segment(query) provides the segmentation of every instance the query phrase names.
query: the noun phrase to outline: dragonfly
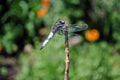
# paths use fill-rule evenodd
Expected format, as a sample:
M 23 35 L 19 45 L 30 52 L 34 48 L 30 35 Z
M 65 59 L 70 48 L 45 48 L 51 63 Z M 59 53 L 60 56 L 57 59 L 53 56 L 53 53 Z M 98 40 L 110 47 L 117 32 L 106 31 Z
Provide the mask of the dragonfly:
M 70 32 L 74 33 L 72 32 L 77 32 L 85 30 L 88 28 L 88 25 L 84 23 L 80 25 L 75 24 L 71 25 L 66 29 L 66 26 L 64 25 L 66 25 L 64 20 L 58 20 L 58 22 L 57 20 L 55 24 L 54 24 L 52 29 L 51 30 L 51 31 L 48 36 L 42 44 L 40 48 L 40 50 L 43 49 L 50 40 L 50 39 L 54 38 L 53 37 L 56 33 L 57 32 L 63 32 L 64 33 L 66 31 Z

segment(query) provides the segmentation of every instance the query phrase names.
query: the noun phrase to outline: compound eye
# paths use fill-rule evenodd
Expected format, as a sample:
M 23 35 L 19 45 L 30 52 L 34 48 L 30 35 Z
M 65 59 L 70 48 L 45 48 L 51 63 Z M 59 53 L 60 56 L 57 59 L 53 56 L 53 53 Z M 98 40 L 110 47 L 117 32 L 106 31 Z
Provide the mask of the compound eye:
M 65 24 L 65 21 L 60 21 L 60 23 Z

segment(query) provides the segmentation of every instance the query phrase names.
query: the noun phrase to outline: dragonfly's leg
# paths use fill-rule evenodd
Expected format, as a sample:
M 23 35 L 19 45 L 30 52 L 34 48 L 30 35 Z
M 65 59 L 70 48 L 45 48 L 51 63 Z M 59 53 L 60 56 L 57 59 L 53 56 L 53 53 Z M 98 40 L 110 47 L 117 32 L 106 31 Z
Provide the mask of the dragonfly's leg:
M 62 35 L 64 33 L 63 30 L 59 30 L 58 33 L 58 34 Z

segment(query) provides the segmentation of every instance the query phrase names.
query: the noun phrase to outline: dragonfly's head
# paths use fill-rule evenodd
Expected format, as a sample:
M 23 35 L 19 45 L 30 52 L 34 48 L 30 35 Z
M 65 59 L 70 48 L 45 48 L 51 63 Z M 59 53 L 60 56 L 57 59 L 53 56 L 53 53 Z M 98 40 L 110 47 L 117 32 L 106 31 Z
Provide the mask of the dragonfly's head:
M 65 21 L 61 20 L 60 22 L 61 24 L 65 24 Z
M 53 31 L 54 32 L 61 30 L 65 25 L 65 21 L 61 20 L 59 20 L 54 24 Z
M 64 28 L 65 22 L 66 21 L 60 20 L 58 21 L 57 22 L 54 26 L 58 29 L 61 29 L 63 26 Z

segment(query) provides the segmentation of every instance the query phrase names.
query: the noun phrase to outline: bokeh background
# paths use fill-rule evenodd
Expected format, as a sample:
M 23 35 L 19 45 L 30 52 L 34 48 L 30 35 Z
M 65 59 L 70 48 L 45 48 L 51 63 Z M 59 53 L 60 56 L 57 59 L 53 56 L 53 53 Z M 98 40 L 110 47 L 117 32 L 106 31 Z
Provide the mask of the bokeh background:
M 78 33 L 80 35 L 77 37 L 73 37 L 69 38 L 70 48 L 70 64 L 69 79 L 72 80 L 120 80 L 120 7 L 119 0 L 0 0 L 0 80 L 63 80 L 64 76 L 65 60 L 65 55 L 64 50 L 65 46 L 64 41 L 64 35 L 56 35 L 41 52 L 39 49 L 41 44 L 49 33 L 53 24 L 59 19 L 67 21 L 71 24 L 79 24 L 85 22 L 90 27 L 86 30 Z

